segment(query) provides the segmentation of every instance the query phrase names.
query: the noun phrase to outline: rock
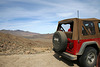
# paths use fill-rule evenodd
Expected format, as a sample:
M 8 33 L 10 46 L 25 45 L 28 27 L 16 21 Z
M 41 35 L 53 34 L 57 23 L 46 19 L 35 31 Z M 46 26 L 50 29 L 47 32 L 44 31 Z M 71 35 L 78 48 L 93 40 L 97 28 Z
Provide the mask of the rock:
M 28 54 L 31 52 L 29 51 L 24 52 L 27 54 Z

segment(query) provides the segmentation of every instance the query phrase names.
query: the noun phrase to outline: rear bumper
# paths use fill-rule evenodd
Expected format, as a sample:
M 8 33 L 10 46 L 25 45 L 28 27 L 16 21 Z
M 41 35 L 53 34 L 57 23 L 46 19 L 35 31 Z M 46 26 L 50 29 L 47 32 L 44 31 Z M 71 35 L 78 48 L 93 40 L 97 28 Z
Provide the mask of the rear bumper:
M 64 57 L 70 60 L 77 60 L 77 55 L 73 55 L 69 53 L 65 52 L 56 52 L 55 50 L 55 53 L 59 54 L 59 55 Z
M 64 52 L 60 54 L 62 56 L 70 60 L 77 60 L 77 56 L 75 55 L 69 54 L 71 53 Z

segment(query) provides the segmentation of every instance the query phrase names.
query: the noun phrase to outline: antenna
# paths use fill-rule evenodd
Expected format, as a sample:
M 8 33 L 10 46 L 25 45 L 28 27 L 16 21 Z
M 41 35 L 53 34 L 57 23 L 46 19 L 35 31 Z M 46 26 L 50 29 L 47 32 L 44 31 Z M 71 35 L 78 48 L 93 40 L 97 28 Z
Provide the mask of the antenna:
M 79 10 L 77 10 L 77 14 L 78 22 L 78 28 L 77 26 L 78 30 L 78 34 L 81 34 L 79 32 L 79 27 L 78 29 L 79 25 Z M 79 44 L 79 40 L 80 36 L 78 35 L 78 42 Z
M 77 18 L 79 18 L 79 10 L 77 10 Z

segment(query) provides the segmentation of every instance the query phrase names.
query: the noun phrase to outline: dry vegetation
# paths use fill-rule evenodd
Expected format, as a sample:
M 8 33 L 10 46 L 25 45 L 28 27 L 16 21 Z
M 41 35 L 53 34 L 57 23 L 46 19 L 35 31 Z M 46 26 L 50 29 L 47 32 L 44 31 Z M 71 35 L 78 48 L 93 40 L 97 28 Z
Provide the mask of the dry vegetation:
M 46 37 L 44 36 L 39 38 L 37 35 L 37 38 L 34 38 L 33 35 L 30 39 L 30 36 L 28 40 L 27 38 L 29 37 L 26 38 L 18 36 L 16 36 L 9 34 L 5 34 L 0 32 L 0 55 L 7 54 L 34 54 L 35 53 L 46 52 L 44 51 L 48 52 L 52 51 L 52 40 L 51 42 L 52 38 L 51 40 L 52 36 L 53 35 L 48 36 L 50 35 L 46 35 Z

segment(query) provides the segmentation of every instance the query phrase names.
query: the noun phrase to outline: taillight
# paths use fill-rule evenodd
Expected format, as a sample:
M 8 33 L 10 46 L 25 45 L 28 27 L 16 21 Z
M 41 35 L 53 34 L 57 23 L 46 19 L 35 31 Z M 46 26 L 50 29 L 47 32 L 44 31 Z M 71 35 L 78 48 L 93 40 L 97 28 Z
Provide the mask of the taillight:
M 69 47 L 71 49 L 74 47 L 72 42 L 71 44 L 70 42 Z
M 68 45 L 69 49 L 72 49 L 74 47 L 73 40 L 72 40 L 68 38 L 68 43 L 69 47 Z

